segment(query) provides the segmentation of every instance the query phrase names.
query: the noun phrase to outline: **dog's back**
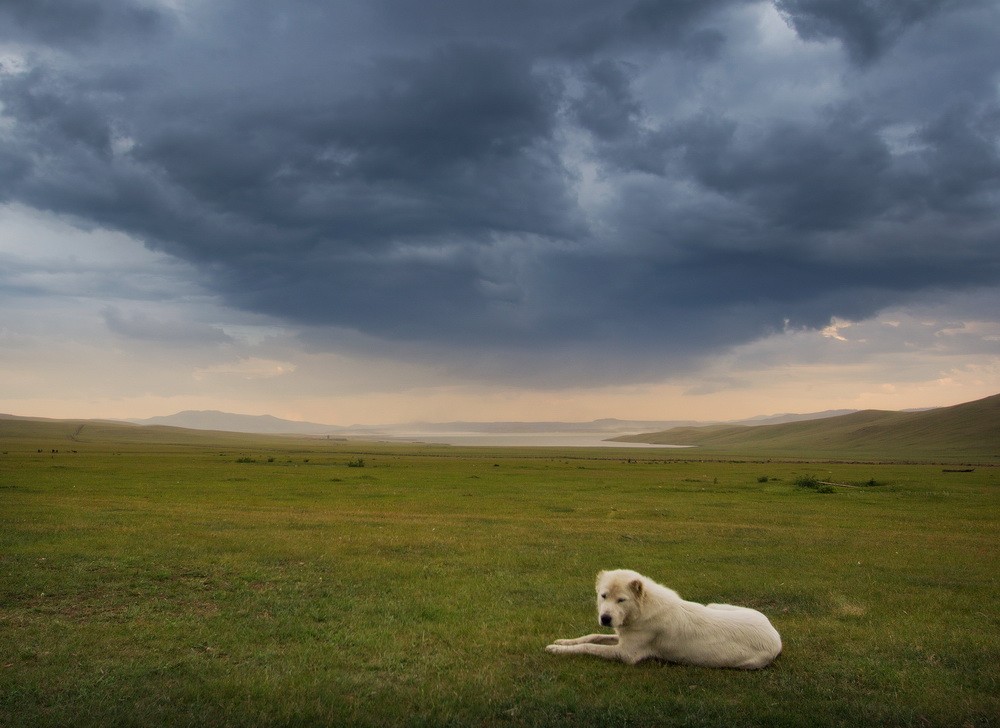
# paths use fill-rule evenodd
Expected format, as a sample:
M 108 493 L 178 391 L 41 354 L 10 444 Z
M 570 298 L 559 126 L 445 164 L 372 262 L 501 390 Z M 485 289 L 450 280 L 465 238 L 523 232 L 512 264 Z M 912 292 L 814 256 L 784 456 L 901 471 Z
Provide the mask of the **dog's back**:
M 684 600 L 673 590 L 637 574 L 642 581 L 644 594 L 638 617 L 617 630 L 622 640 L 649 640 L 656 657 L 674 662 L 713 667 L 756 669 L 769 665 L 780 653 L 782 648 L 780 636 L 766 616 L 757 610 L 726 604 L 705 605 Z M 629 576 L 635 572 L 623 572 Z
M 705 605 L 684 601 L 683 611 L 687 624 L 685 639 L 672 641 L 673 651 L 678 653 L 678 661 L 706 666 L 758 669 L 770 664 L 780 653 L 782 648 L 780 636 L 766 616 L 757 610 L 729 605 Z

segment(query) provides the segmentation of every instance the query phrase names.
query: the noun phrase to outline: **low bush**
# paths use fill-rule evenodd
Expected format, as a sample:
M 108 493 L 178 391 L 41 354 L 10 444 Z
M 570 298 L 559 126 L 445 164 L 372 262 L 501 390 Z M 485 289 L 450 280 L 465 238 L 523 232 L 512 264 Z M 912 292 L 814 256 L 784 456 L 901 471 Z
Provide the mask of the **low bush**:
M 795 481 L 796 487 L 810 489 L 820 493 L 833 493 L 834 489 L 832 485 L 828 483 L 823 483 L 813 476 L 809 475 L 797 477 Z

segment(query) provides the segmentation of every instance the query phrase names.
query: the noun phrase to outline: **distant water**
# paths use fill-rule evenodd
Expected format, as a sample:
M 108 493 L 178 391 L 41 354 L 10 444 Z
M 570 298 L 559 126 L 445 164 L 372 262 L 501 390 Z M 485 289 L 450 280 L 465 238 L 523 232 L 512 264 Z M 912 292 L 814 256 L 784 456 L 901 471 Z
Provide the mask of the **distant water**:
M 618 436 L 613 433 L 563 433 L 559 432 L 519 433 L 484 433 L 450 432 L 448 433 L 393 433 L 391 437 L 381 438 L 396 441 L 415 442 L 461 446 L 520 447 L 532 447 L 631 448 L 680 448 L 691 447 L 684 445 L 663 445 L 640 443 L 612 442 L 602 438 Z

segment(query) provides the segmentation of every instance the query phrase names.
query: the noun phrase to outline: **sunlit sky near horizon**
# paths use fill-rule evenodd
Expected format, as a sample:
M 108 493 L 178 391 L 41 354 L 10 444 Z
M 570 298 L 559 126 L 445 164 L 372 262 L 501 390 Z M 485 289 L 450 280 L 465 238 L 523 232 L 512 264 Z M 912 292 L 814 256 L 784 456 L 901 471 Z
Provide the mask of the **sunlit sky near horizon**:
M 489 2 L 476 0 L 310 2 L 306 0 L 55 0 L 0 3 L 0 413 L 61 418 L 143 418 L 195 408 L 340 424 L 465 420 L 724 419 L 834 409 L 903 409 L 959 404 L 1000 391 L 1000 4 L 983 1 L 774 0 Z

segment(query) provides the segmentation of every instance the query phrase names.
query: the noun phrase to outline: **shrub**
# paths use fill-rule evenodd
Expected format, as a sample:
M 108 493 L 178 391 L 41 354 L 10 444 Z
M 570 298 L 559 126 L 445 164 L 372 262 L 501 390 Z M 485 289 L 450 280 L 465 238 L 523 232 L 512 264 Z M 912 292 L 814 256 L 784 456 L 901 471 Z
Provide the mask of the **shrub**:
M 355 460 L 348 461 L 347 466 L 354 468 L 360 468 L 365 466 L 365 461 L 360 457 Z
M 833 486 L 827 483 L 821 483 L 816 477 L 809 475 L 811 476 L 799 476 L 794 482 L 797 487 L 810 489 L 820 493 L 831 493 L 835 492 Z
M 817 489 L 819 485 L 818 479 L 810 475 L 803 476 L 800 476 L 795 479 L 794 484 L 799 488 Z

